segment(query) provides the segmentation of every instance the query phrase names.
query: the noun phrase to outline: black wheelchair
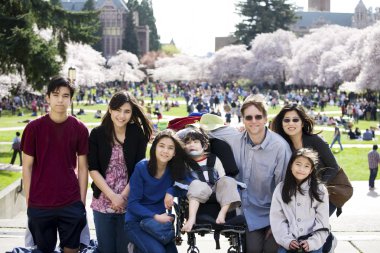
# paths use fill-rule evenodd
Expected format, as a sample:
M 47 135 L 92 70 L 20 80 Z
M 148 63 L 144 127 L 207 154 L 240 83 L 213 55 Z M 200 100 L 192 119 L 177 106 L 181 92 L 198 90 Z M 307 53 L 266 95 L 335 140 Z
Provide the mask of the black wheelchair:
M 201 204 L 197 214 L 196 225 L 195 223 L 191 232 L 187 232 L 187 243 L 189 246 L 187 250 L 188 253 L 199 253 L 200 251 L 196 244 L 196 235 L 204 236 L 207 234 L 213 233 L 216 245 L 216 249 L 220 249 L 220 244 L 219 240 L 221 235 L 227 238 L 230 244 L 227 253 L 241 253 L 245 252 L 245 242 L 244 238 L 246 229 L 244 215 L 236 215 L 235 211 L 229 212 L 227 215 L 225 224 L 216 224 L 215 220 L 218 214 L 220 208 L 219 204 L 216 200 L 215 196 L 212 196 L 209 201 L 204 204 Z M 188 217 L 188 203 L 186 198 L 180 198 L 174 206 L 177 217 L 175 225 L 176 229 L 176 235 L 175 239 L 177 245 L 181 245 L 183 241 L 182 236 L 181 229 L 184 224 L 185 219 Z
M 199 253 L 200 251 L 196 244 L 196 235 L 202 236 L 213 233 L 216 245 L 216 249 L 220 249 L 220 244 L 219 240 L 221 235 L 228 239 L 230 246 L 227 252 L 230 253 L 241 253 L 245 252 L 245 229 L 246 231 L 245 219 L 243 215 L 237 215 L 235 211 L 228 212 L 225 224 L 216 224 L 216 218 L 220 210 L 220 206 L 216 199 L 215 193 L 213 193 L 210 198 L 205 204 L 201 204 L 197 213 L 196 221 L 191 232 L 187 232 L 187 243 L 189 246 L 186 253 Z M 222 163 L 227 176 L 234 177 L 239 173 L 230 146 L 226 143 L 217 139 L 210 139 L 210 151 L 218 156 Z M 186 197 L 178 198 L 178 202 L 173 206 L 177 216 L 175 225 L 176 229 L 176 244 L 181 245 L 183 241 L 181 230 L 188 215 L 188 202 Z

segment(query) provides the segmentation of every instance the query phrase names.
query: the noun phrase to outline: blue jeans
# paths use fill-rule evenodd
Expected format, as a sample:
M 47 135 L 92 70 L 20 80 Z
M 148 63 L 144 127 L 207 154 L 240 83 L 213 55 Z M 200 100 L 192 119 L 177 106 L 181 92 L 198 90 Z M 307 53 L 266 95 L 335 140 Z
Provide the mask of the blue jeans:
M 339 134 L 338 136 L 335 136 L 330 146 L 330 150 L 331 149 L 335 142 L 339 142 L 338 143 L 340 146 L 341 150 L 343 150 L 343 147 L 341 143 L 340 138 L 341 138 Z
M 93 211 L 96 234 L 98 243 L 97 252 L 106 253 L 128 253 L 128 248 L 127 250 L 128 243 L 126 235 L 124 229 L 124 224 L 125 214 L 102 213 L 94 210 Z
M 280 246 L 278 250 L 278 253 L 287 253 L 287 250 L 284 248 Z M 320 248 L 320 249 L 312 251 L 307 252 L 309 253 L 322 253 L 322 248 Z
M 135 221 L 130 221 L 125 223 L 125 231 L 129 242 L 133 243 L 136 251 L 137 247 L 137 252 L 142 253 L 178 253 L 175 243 L 171 242 L 165 245 L 161 244 L 160 242 L 144 231 L 140 227 L 140 223 Z
M 378 172 L 378 168 L 373 168 L 375 169 L 370 169 L 369 185 L 369 187 L 375 188 L 374 187 L 375 179 L 376 179 Z

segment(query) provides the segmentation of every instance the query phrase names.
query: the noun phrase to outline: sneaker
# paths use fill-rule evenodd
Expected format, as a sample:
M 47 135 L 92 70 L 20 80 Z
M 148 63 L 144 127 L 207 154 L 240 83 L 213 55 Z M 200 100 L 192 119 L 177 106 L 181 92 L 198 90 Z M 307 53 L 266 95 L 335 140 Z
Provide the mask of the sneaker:
M 333 235 L 332 234 L 333 239 L 332 240 L 332 245 L 330 251 L 327 253 L 334 253 L 335 248 L 337 247 L 337 242 L 338 244 L 337 238 Z
M 370 191 L 375 190 L 375 187 L 369 187 L 369 189 Z

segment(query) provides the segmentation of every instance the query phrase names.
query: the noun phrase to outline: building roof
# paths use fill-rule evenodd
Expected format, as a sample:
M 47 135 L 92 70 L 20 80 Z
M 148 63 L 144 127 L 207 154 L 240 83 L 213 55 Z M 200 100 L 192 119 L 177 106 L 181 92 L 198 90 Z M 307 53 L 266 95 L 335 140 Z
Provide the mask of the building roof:
M 300 17 L 294 26 L 297 27 L 305 27 L 309 28 L 314 26 L 319 23 L 340 25 L 341 26 L 352 27 L 352 21 L 353 13 L 342 13 L 322 12 L 296 12 L 296 16 Z
M 86 1 L 87 0 L 62 0 L 61 2 L 63 10 L 64 9 L 70 11 L 81 11 L 83 8 Z
M 128 9 L 124 1 L 125 0 L 111 0 L 118 10 L 119 9 L 126 9 L 124 10 L 128 11 Z M 102 8 L 106 1 L 109 1 L 107 0 L 97 0 L 96 3 L 96 9 Z
M 355 12 L 359 12 L 363 11 L 366 12 L 367 10 L 367 9 L 363 2 L 361 1 L 363 0 L 360 0 L 356 7 L 355 8 Z
M 63 9 L 71 11 L 80 11 L 83 9 L 84 5 L 87 0 L 61 0 L 61 2 Z M 111 0 L 117 9 L 124 9 L 128 11 L 128 9 L 124 1 L 122 0 Z M 96 9 L 100 9 L 105 3 L 107 0 L 95 0 L 95 7 Z

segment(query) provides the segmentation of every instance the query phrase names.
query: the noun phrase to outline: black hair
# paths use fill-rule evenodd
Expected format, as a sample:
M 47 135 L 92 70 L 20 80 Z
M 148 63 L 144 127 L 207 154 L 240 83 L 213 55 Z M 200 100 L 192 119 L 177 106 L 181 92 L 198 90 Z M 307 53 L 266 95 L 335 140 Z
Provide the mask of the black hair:
M 16 136 L 20 136 L 20 132 L 16 132 Z
M 201 129 L 195 128 L 190 129 L 185 135 L 183 139 L 184 144 L 185 143 L 191 140 L 198 140 L 200 141 L 202 146 L 205 150 L 209 148 L 210 147 L 209 142 L 209 140 L 207 134 Z
M 121 142 L 125 140 L 118 140 L 115 133 L 114 127 L 109 110 L 117 110 L 126 103 L 128 103 L 131 105 L 132 113 L 131 118 L 127 125 L 132 123 L 136 124 L 143 129 L 146 140 L 149 141 L 153 131 L 152 123 L 147 117 L 144 112 L 144 110 L 137 100 L 133 95 L 126 91 L 119 91 L 113 95 L 109 103 L 108 109 L 102 119 L 101 125 L 105 126 L 106 132 L 106 138 L 109 143 L 114 144 L 114 139 L 119 143 L 123 143 Z
M 373 145 L 373 150 L 377 150 L 378 149 L 378 145 L 374 144 L 376 145 Z
M 51 93 L 58 90 L 61 87 L 66 87 L 69 89 L 70 93 L 70 100 L 73 97 L 75 90 L 74 86 L 66 79 L 62 77 L 58 76 L 55 77 L 53 77 L 49 83 L 47 89 L 47 96 L 51 97 L 50 96 Z
M 310 116 L 308 116 L 305 110 L 301 105 L 295 104 L 286 104 L 281 110 L 273 119 L 270 125 L 270 129 L 275 132 L 282 136 L 288 143 L 292 149 L 293 150 L 294 150 L 294 146 L 290 138 L 285 132 L 283 128 L 283 120 L 285 116 L 286 113 L 291 111 L 295 111 L 301 120 L 302 124 L 302 133 L 306 135 L 313 135 L 314 121 Z
M 194 168 L 197 165 L 194 165 L 195 161 L 188 156 L 185 150 L 181 141 L 176 135 L 174 131 L 170 129 L 166 129 L 157 134 L 154 140 L 150 149 L 150 159 L 148 163 L 148 170 L 149 174 L 153 177 L 157 174 L 157 162 L 156 151 L 157 145 L 160 140 L 164 138 L 170 138 L 174 142 L 175 148 L 175 156 L 169 161 L 167 166 L 169 169 L 172 177 L 174 181 L 179 181 L 183 180 L 190 167 Z
M 282 190 L 282 199 L 287 205 L 291 201 L 291 197 L 296 195 L 297 190 L 301 195 L 305 194 L 300 187 L 305 181 L 309 181 L 310 188 L 308 193 L 312 201 L 315 199 L 320 202 L 322 202 L 321 196 L 320 196 L 322 192 L 319 190 L 318 186 L 320 183 L 317 172 L 316 168 L 318 164 L 318 153 L 308 148 L 302 148 L 295 151 L 292 156 L 288 164 Z M 298 157 L 304 157 L 310 161 L 312 167 L 311 172 L 308 177 L 304 179 L 301 183 L 298 184 L 292 172 L 292 166 L 294 162 Z

